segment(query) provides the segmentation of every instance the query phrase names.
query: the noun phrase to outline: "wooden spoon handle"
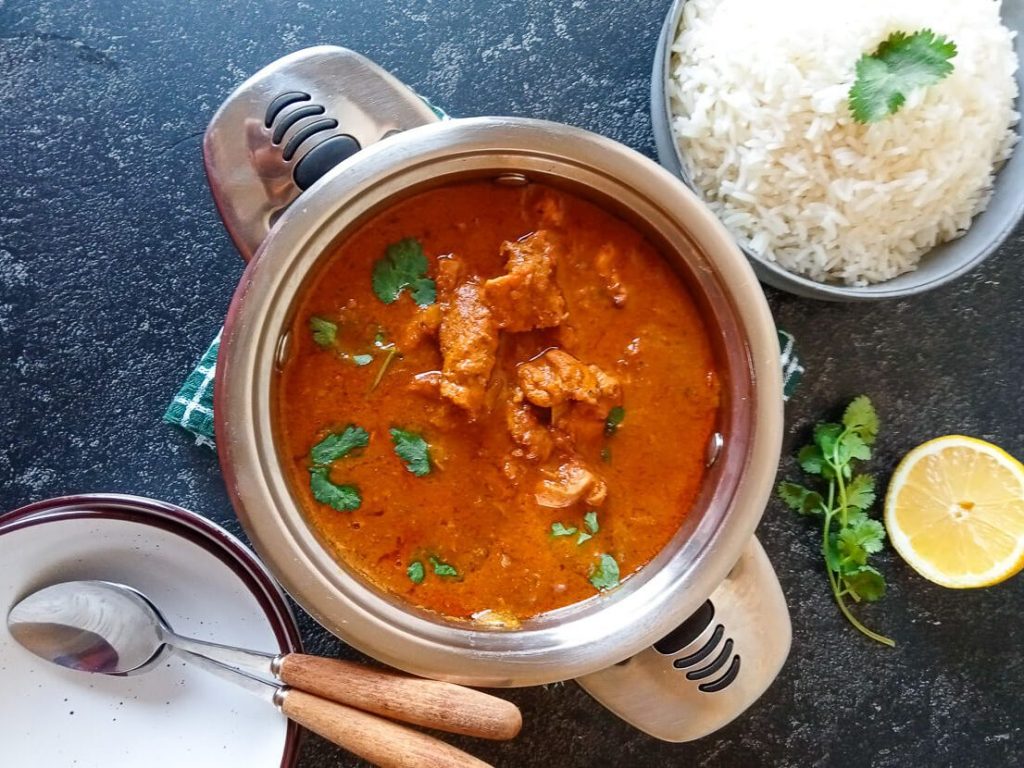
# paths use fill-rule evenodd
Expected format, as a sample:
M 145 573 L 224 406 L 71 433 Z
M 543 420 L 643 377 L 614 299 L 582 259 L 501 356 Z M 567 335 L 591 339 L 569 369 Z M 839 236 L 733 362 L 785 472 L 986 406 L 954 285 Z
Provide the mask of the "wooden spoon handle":
M 491 768 L 488 764 L 442 741 L 373 715 L 293 689 L 286 691 L 280 704 L 282 712 L 292 720 L 343 748 L 382 768 Z
M 293 688 L 390 718 L 455 733 L 500 740 L 510 739 L 517 735 L 522 725 L 521 714 L 516 704 L 479 691 L 448 683 L 415 677 L 351 662 L 299 654 L 288 654 L 281 660 L 279 674 L 280 680 Z

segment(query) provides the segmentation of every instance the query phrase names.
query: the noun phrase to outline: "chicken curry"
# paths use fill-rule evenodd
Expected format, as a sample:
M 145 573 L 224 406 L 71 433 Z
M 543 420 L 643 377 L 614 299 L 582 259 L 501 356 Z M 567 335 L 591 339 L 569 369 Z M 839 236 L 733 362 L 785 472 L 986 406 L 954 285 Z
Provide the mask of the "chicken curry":
M 717 420 L 719 385 L 711 346 L 700 313 L 682 281 L 654 247 L 629 224 L 580 197 L 539 183 L 512 188 L 484 180 L 445 185 L 410 197 L 367 220 L 335 250 L 304 293 L 293 319 L 291 352 L 278 380 L 276 429 L 283 463 L 296 497 L 321 540 L 348 568 L 383 590 L 447 617 L 511 624 L 610 590 L 650 561 L 672 538 L 696 498 L 704 473 L 705 446 Z

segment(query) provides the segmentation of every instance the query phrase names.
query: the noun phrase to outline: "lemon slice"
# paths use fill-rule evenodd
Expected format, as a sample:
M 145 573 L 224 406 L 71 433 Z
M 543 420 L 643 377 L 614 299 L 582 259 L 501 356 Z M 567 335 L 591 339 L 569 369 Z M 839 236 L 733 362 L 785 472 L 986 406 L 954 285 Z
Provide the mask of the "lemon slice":
M 910 566 L 926 578 L 940 585 L 953 588 L 971 588 L 992 585 L 1011 577 L 1024 567 L 1024 465 L 995 445 L 970 437 L 951 435 L 931 440 L 913 449 L 899 464 L 890 483 L 885 502 L 885 522 L 892 545 Z

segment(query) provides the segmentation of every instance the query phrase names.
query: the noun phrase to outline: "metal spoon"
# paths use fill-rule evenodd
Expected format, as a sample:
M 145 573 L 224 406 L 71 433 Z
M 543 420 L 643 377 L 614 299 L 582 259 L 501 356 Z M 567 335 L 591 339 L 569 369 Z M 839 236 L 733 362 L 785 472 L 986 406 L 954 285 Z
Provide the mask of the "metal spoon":
M 53 585 L 27 596 L 10 610 L 7 624 L 13 638 L 39 657 L 72 669 L 116 675 L 138 674 L 151 668 L 172 652 L 271 700 L 287 716 L 328 739 L 377 764 L 388 766 L 484 766 L 483 762 L 440 741 L 359 710 L 439 729 L 481 737 L 505 739 L 515 736 L 521 725 L 521 715 L 513 703 L 461 686 L 372 669 L 354 663 L 299 654 L 270 655 L 183 637 L 173 632 L 152 603 L 138 591 L 124 585 L 98 581 L 78 581 Z

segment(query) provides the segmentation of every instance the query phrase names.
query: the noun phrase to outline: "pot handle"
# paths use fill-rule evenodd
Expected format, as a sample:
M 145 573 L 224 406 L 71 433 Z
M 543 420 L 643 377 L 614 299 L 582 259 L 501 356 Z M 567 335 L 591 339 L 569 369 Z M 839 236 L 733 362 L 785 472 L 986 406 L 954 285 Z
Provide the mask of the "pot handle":
M 764 693 L 779 672 L 790 650 L 791 634 L 789 615 L 779 581 L 764 551 L 755 537 L 725 580 L 694 614 L 654 645 L 616 665 L 577 679 L 582 687 L 608 709 L 637 728 L 657 738 L 672 742 L 690 741 L 712 733 L 737 717 Z
M 341 47 L 317 45 L 280 58 L 248 79 L 230 95 L 214 116 L 204 136 L 204 161 L 213 197 L 227 229 L 244 259 L 250 260 L 282 211 L 318 180 L 362 149 L 406 129 L 438 121 L 442 115 L 403 83 L 361 55 Z

